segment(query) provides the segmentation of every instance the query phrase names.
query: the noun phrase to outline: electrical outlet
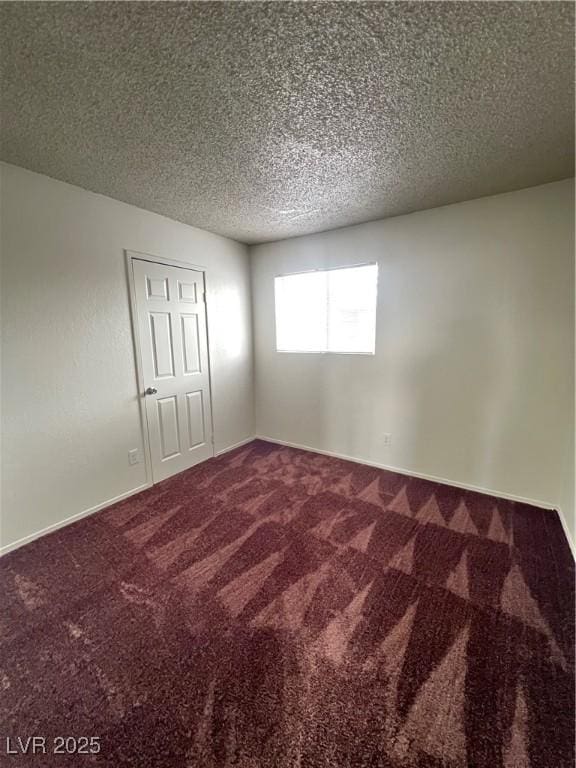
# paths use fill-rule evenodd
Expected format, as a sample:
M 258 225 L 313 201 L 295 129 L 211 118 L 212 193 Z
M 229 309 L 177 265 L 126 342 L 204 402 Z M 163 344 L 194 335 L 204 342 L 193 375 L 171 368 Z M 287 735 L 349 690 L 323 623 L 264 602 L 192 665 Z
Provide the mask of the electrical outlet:
M 129 451 L 128 456 L 129 464 L 131 465 L 135 465 L 139 463 L 140 463 L 140 454 L 139 449 L 136 448 Z
M 391 446 L 392 442 L 392 437 L 391 433 L 383 433 L 382 438 L 382 446 L 387 447 Z

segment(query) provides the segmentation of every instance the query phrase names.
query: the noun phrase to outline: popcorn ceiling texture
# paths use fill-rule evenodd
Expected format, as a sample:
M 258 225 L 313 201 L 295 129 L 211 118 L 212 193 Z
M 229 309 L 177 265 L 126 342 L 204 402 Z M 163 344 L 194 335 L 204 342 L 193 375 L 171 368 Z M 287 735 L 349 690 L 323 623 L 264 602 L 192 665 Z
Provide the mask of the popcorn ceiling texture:
M 548 182 L 573 175 L 574 147 L 573 102 L 573 3 L 556 2 L 241 3 L 11 2 L 0 5 L 2 131 L 0 149 L 4 160 L 250 244 L 314 232 Z

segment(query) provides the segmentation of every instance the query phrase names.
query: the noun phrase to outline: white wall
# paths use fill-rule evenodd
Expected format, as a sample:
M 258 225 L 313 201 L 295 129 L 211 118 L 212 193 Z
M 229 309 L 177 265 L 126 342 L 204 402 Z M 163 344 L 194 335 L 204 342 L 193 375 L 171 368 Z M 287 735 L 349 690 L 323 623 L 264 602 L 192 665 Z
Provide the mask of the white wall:
M 0 540 L 3 547 L 145 484 L 145 465 L 128 466 L 128 450 L 142 445 L 129 310 L 128 290 L 123 249 L 131 249 L 207 267 L 208 310 L 213 378 L 213 408 L 216 450 L 221 450 L 253 435 L 253 400 L 249 262 L 246 246 L 10 165 L 1 165 L 1 213 L 3 376 L 2 396 L 3 480 Z
M 573 327 L 574 256 L 573 181 L 565 181 L 306 237 L 257 246 L 251 249 L 256 373 L 256 433 L 269 437 L 562 507 L 574 530 L 574 346 Z M 357 356 L 275 353 L 273 279 L 276 274 L 377 260 L 379 267 L 376 356 Z M 383 432 L 392 433 L 392 447 L 382 445 Z

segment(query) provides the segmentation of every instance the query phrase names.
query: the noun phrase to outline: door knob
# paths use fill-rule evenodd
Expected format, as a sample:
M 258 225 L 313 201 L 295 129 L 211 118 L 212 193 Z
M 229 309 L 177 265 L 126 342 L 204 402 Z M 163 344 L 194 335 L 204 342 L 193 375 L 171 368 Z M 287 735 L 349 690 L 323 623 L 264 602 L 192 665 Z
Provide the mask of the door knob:
M 158 390 L 156 388 L 152 387 L 148 387 L 145 391 L 145 394 L 148 395 L 152 395 L 156 394 Z

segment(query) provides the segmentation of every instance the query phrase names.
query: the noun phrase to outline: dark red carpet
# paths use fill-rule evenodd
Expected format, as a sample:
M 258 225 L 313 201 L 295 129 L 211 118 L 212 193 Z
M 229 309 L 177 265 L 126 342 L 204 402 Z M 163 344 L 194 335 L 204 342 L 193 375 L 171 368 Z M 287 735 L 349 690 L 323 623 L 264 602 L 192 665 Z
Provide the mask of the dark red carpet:
M 567 768 L 574 765 L 574 566 L 557 514 L 335 459 L 257 441 L 5 556 L 0 562 L 3 607 L 0 620 L 0 761 L 8 765 L 260 768 L 380 767 Z M 5 736 L 100 736 L 101 754 L 89 756 L 6 756 Z

